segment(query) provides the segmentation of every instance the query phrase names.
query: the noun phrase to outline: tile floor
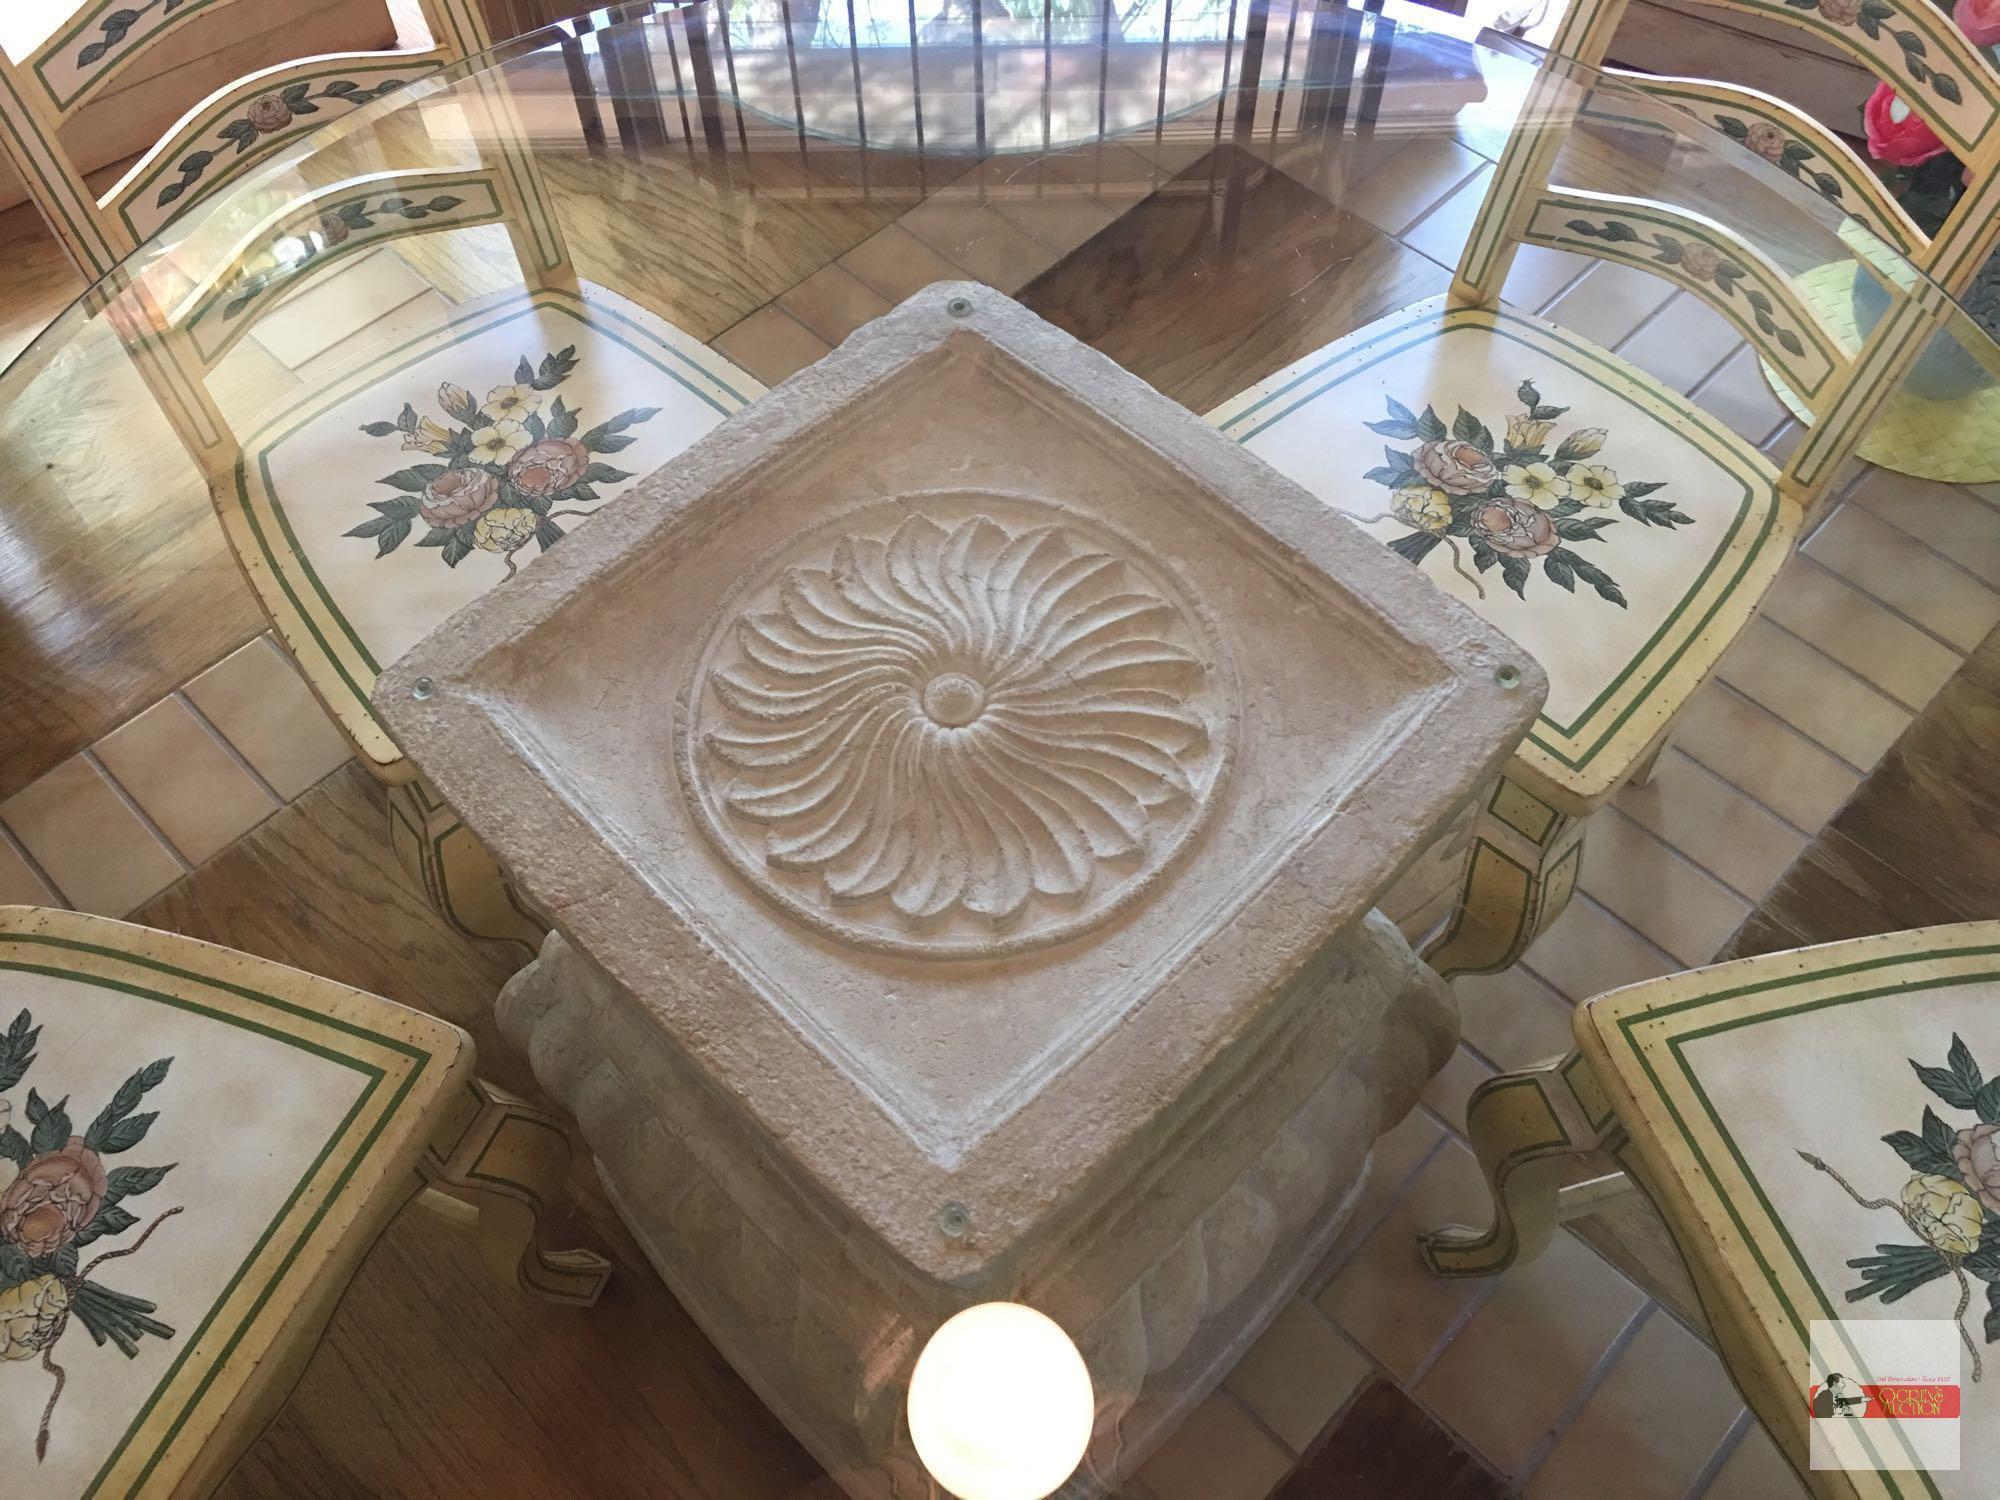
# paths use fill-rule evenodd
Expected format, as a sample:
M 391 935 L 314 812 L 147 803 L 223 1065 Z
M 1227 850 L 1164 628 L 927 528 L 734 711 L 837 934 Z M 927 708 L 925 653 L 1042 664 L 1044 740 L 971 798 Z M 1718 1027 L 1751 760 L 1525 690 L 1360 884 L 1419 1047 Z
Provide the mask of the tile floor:
M 1480 1215 L 1485 1200 L 1460 1128 L 1465 1092 L 1482 1076 L 1565 1048 L 1569 1007 L 1601 990 L 1708 960 L 2000 615 L 2000 487 L 1976 495 L 1857 466 L 1776 588 L 1767 612 L 1696 701 L 1651 784 L 1626 790 L 1592 828 L 1579 896 L 1513 973 L 1459 981 L 1465 1042 L 1416 1110 L 1381 1143 L 1358 1211 L 1308 1285 L 1132 1486 L 1135 1500 L 1258 1500 L 1345 1405 L 1386 1376 L 1474 1450 L 1497 1482 L 1537 1500 L 1596 1500 L 1614 1489 L 1633 1500 L 1774 1500 L 1800 1491 L 1697 1334 L 1567 1231 L 1542 1261 L 1488 1283 L 1439 1282 L 1421 1270 L 1413 1251 L 1418 1228 Z M 56 902 L 114 915 L 129 912 L 338 766 L 348 751 L 271 639 L 258 638 L 0 806 L 0 901 Z M 859 322 L 936 277 L 973 272 L 1000 246 L 1009 276 L 1020 282 L 1093 230 L 1096 211 L 1038 218 L 1033 198 L 987 204 L 968 186 L 938 196 L 719 338 L 716 345 L 769 383 L 817 357 Z M 1733 331 L 1696 301 L 1640 274 L 1540 249 L 1519 256 L 1507 296 L 1622 352 L 1777 454 L 1794 430 Z M 1389 151 L 1346 201 L 1419 254 L 1445 256 L 1489 171 L 1472 151 L 1454 146 Z M 311 359 L 309 338 L 284 353 Z

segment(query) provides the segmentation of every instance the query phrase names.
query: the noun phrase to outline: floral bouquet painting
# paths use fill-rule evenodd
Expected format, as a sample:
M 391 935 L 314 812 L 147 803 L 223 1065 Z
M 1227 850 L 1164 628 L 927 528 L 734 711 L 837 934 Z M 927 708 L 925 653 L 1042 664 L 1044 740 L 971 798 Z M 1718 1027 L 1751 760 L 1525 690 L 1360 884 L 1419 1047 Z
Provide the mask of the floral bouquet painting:
M 516 572 L 515 554 L 533 541 L 544 552 L 565 534 L 558 518 L 589 516 L 595 510 L 571 508 L 601 500 L 597 487 L 630 479 L 631 473 L 597 460 L 595 455 L 617 453 L 635 441 L 625 430 L 658 415 L 659 408 L 631 408 L 579 433 L 583 413 L 551 393 L 573 374 L 578 362 L 573 346 L 546 355 L 537 367 L 523 356 L 510 383 L 490 388 L 483 403 L 465 388 L 446 381 L 437 390 L 437 405 L 454 425 L 447 428 L 406 404 L 394 420 L 365 423 L 361 430 L 374 438 L 402 435 L 401 449 L 429 455 L 442 462 L 417 462 L 377 481 L 400 494 L 368 504 L 377 514 L 344 534 L 375 541 L 377 558 L 389 556 L 411 536 L 418 520 L 427 526 L 414 545 L 437 550 L 445 565 L 454 568 L 476 551 L 499 555 L 510 579 Z
M 1623 479 L 1610 465 L 1595 461 L 1610 438 L 1605 428 L 1577 428 L 1549 447 L 1565 407 L 1546 404 L 1533 382 L 1523 380 L 1517 391 L 1523 410 L 1506 418 L 1502 443 L 1482 420 L 1461 407 L 1449 429 L 1428 405 L 1420 415 L 1389 397 L 1387 419 L 1365 424 L 1383 437 L 1418 442 L 1414 450 L 1385 449 L 1387 462 L 1363 476 L 1392 492 L 1387 514 L 1359 518 L 1367 522 L 1393 519 L 1413 528 L 1387 545 L 1420 566 L 1435 549 L 1446 548 L 1454 569 L 1485 598 L 1484 584 L 1464 567 L 1461 542 L 1478 575 L 1498 569 L 1506 585 L 1524 600 L 1535 565 L 1552 584 L 1574 594 L 1580 580 L 1605 600 L 1624 608 L 1628 600 L 1616 580 L 1569 545 L 1596 542 L 1622 516 L 1651 529 L 1693 525 L 1693 518 L 1656 494 L 1666 483 Z
M 67 1096 L 49 1104 L 31 1086 L 25 1100 L 26 1135 L 14 1124 L 14 1105 L 4 1094 L 22 1081 L 34 1059 L 40 1032 L 24 1009 L 0 1039 L 0 1362 L 37 1361 L 54 1382 L 43 1409 L 36 1447 L 38 1460 L 46 1456 L 52 1416 L 67 1377 L 52 1352 L 75 1321 L 100 1345 L 111 1342 L 128 1358 L 137 1357 L 142 1337 L 173 1338 L 175 1330 L 153 1318 L 156 1303 L 108 1287 L 94 1275 L 102 1264 L 137 1253 L 161 1222 L 181 1212 L 180 1206 L 164 1210 L 130 1243 L 81 1259 L 85 1248 L 128 1231 L 140 1221 L 123 1203 L 157 1187 L 174 1166 L 107 1166 L 106 1160 L 141 1144 L 157 1114 L 137 1111 L 145 1094 L 165 1079 L 172 1059 L 159 1059 L 133 1073 L 80 1133 L 75 1133 Z
M 1963 1321 L 1973 1296 L 1968 1276 L 1986 1284 L 1983 1343 L 2000 1342 L 2000 1076 L 1985 1078 L 1965 1043 L 1954 1033 L 1943 1068 L 1910 1062 L 1920 1082 L 1950 1109 L 1971 1115 L 1969 1123 L 1951 1124 L 1926 1105 L 1917 1131 L 1895 1131 L 1881 1138 L 1910 1171 L 1894 1197 L 1866 1198 L 1836 1169 L 1803 1149 L 1797 1153 L 1810 1167 L 1829 1176 L 1862 1209 L 1887 1210 L 1898 1217 L 1919 1243 L 1877 1243 L 1875 1253 L 1848 1260 L 1847 1265 L 1861 1274 L 1861 1284 L 1844 1293 L 1850 1303 L 1877 1296 L 1886 1304 L 1901 1300 L 1933 1281 L 1950 1275 L 1959 1293 L 1953 1316 L 1971 1358 L 1974 1382 L 1981 1378 L 1981 1355 Z

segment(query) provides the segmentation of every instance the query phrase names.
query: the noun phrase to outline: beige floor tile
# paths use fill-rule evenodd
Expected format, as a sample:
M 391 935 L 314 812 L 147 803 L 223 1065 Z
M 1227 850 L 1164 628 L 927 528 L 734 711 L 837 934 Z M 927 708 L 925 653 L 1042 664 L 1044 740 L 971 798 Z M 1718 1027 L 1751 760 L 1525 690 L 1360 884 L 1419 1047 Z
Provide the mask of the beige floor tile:
M 1557 1232 L 1543 1256 L 1503 1273 L 1492 1297 L 1481 1306 L 1419 1384 L 1415 1393 L 1502 1473 L 1514 1476 L 1577 1394 L 1583 1382 L 1645 1301 L 1641 1291 L 1568 1232 Z
M 444 328 L 452 315 L 453 303 L 437 290 L 431 288 L 372 323 L 353 332 L 297 368 L 301 383 L 315 387 L 334 378 L 338 373 L 362 361 L 373 359 L 420 336 Z
M 200 864 L 280 806 L 178 695 L 164 699 L 114 731 L 95 747 L 98 760 L 189 864 Z
M 1699 1500 L 1805 1500 L 1808 1491 L 1763 1428 L 1753 1419 L 1702 1495 Z
M 1580 889 L 1687 967 L 1699 966 L 1711 960 L 1750 912 L 1749 903 L 1614 809 L 1606 809 L 1591 819 L 1586 839 Z
M 1816 834 L 1860 784 L 1860 777 L 1845 763 L 1792 728 L 1777 716 L 1719 681 L 1706 685 L 1695 697 L 1674 733 L 1672 744 L 1699 763 L 1729 781 L 1799 829 Z
M 1714 1353 L 1655 1305 L 1643 1325 L 1529 1481 L 1527 1500 L 1597 1500 L 1615 1493 L 1622 1500 L 1680 1500 L 1728 1434 L 1743 1405 Z
M 1578 895 L 1555 922 L 1529 949 L 1522 963 L 1574 1005 L 1609 990 L 1671 972 L 1677 967 L 1672 957 L 1651 944 L 1589 897 Z
M 1697 406 L 1726 423 L 1753 444 L 1761 444 L 1770 438 L 1789 415 L 1764 382 L 1758 360 L 1746 345 L 1719 368 L 1715 375 L 1692 396 Z
M 937 195 L 916 206 L 898 222 L 940 255 L 963 267 L 972 277 L 1011 295 L 1055 262 L 1059 254 L 1014 226 L 995 210 L 956 191 Z
M 1473 1088 L 1486 1078 L 1493 1075 L 1493 1069 L 1462 1045 L 1454 1053 L 1443 1069 L 1429 1080 L 1420 1097 L 1423 1104 L 1463 1136 L 1465 1130 L 1466 1107 Z
M 1514 1069 L 1567 1053 L 1574 1044 L 1571 1028 L 1572 1004 L 1529 971 L 1518 965 L 1494 975 L 1461 975 L 1450 983 L 1460 1003 L 1464 1040 L 1503 1069 Z
M 1447 138 L 1432 136 L 1410 142 L 1375 164 L 1340 196 L 1338 207 L 1365 219 L 1391 235 L 1398 235 L 1486 164 L 1483 158 Z
M 253 340 L 246 338 L 237 343 L 206 378 L 206 386 L 219 411 L 239 431 L 250 431 L 278 404 L 295 400 L 305 381 Z
M 1489 1284 L 1474 1278 L 1448 1280 L 1434 1276 L 1422 1265 L 1416 1245 L 1419 1232 L 1455 1223 L 1474 1225 L 1488 1222 L 1490 1197 L 1471 1151 L 1450 1140 L 1426 1164 L 1392 1208 L 1318 1296 L 1315 1304 L 1397 1378 L 1406 1381 L 1419 1369 L 1464 1310 L 1487 1291 Z
M 250 642 L 190 682 L 183 691 L 194 706 L 285 801 L 292 800 L 344 763 L 353 751 L 290 664 L 267 636 Z
M 248 335 L 286 367 L 295 371 L 342 339 L 431 290 L 428 282 L 391 249 L 365 252 L 311 284 L 276 309 L 259 317 Z
M 184 868 L 127 805 L 97 767 L 81 755 L 64 762 L 0 805 L 0 819 L 59 889 L 66 902 L 79 910 L 120 918 L 179 878 Z
M 822 268 L 779 298 L 779 305 L 828 345 L 836 345 L 860 325 L 888 311 L 892 304 L 838 264 Z
M 1633 268 L 1609 262 L 1600 262 L 1550 306 L 1545 315 L 1557 324 L 1579 334 L 1607 350 L 1617 348 L 1674 294 L 1673 285 L 1661 278 Z
M 1880 517 L 1996 587 L 2000 587 L 2000 506 L 1983 501 L 1969 489 L 1922 480 L 1883 469 L 1871 469 L 1852 491 L 1852 498 Z
M 1292 1458 L 1224 1393 L 1218 1391 L 1200 1404 L 1137 1471 L 1135 1486 L 1152 1500 L 1263 1500 L 1289 1470 Z
M 1323 1315 L 1302 1298 L 1289 1302 L 1226 1378 L 1225 1387 L 1296 1453 L 1302 1452 L 1373 1370 L 1373 1364 L 1333 1328 Z
M 1807 844 L 1807 837 L 1744 793 L 1675 748 L 1664 752 L 1648 785 L 1624 787 L 1615 797 L 1615 807 L 1751 902 L 1761 900 Z
M 1503 300 L 1518 308 L 1539 313 L 1595 263 L 1574 253 L 1529 244 L 1518 248 L 1503 287 Z
M 1483 169 L 1412 228 L 1400 236 L 1404 244 L 1448 268 L 1455 266 L 1472 223 L 1477 214 L 1491 178 L 1491 169 Z
M 1617 347 L 1617 353 L 1675 390 L 1687 393 L 1744 343 L 1740 334 L 1721 315 L 1693 296 L 1682 291 L 1668 300 L 1651 320 Z
M 1910 709 L 1920 711 L 1956 671 L 1963 657 L 1889 611 L 1875 600 L 1807 558 L 1793 558 L 1765 600 L 1764 616 L 1778 623 Z
M 774 304 L 758 310 L 731 327 L 712 341 L 713 346 L 768 386 L 775 385 L 793 373 L 823 357 L 832 346 Z
M 58 906 L 63 904 L 60 895 L 37 874 L 10 836 L 0 829 L 0 905 L 29 905 Z
M 1803 547 L 1804 553 L 1963 652 L 1974 650 L 2000 621 L 2000 590 L 1993 589 L 1858 505 L 1842 505 Z
M 967 272 L 915 237 L 902 225 L 890 224 L 842 256 L 837 263 L 893 304 L 902 300 L 938 280 L 967 279 Z
M 1118 219 L 1120 211 L 1081 188 L 1058 185 L 1038 193 L 1014 195 L 995 199 L 991 206 L 1011 224 L 1060 256 L 1071 253 Z
M 1753 622 L 1723 662 L 1717 676 L 1859 770 L 1873 770 L 1913 716 L 1904 708 L 1867 685 L 1808 644 L 1767 620 Z

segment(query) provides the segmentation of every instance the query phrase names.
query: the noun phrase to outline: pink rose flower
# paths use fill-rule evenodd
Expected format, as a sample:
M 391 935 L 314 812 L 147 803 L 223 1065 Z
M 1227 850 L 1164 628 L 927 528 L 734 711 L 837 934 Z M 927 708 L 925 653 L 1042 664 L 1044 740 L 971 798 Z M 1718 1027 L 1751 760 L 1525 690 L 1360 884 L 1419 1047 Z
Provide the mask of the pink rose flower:
M 1954 1161 L 1966 1183 L 1986 1210 L 2000 1212 L 2000 1150 L 1996 1149 L 1995 1138 L 2000 1132 L 2000 1125 L 1983 1123 L 1958 1132 L 1952 1147 Z
M 2000 45 L 2000 0 L 1957 0 L 1953 13 L 1953 19 L 1960 29 L 1975 46 L 1984 47 Z
M 293 118 L 292 111 L 282 98 L 274 94 L 265 94 L 251 101 L 246 110 L 246 117 L 259 133 L 269 134 L 284 128 Z
M 590 462 L 588 450 L 579 442 L 566 438 L 545 438 L 526 447 L 512 459 L 507 468 L 507 478 L 518 492 L 532 498 L 542 498 L 566 490 L 579 481 Z
M 1901 101 L 1889 84 L 1878 85 L 1865 104 L 1863 114 L 1866 143 L 1870 156 L 1895 165 L 1916 166 L 1944 152 L 1948 148 L 1924 120 Z
M 1777 126 L 1767 121 L 1755 121 L 1748 125 L 1745 143 L 1750 150 L 1775 163 L 1782 157 L 1787 140 L 1785 133 Z
M 494 505 L 499 496 L 498 480 L 488 469 L 474 467 L 448 470 L 429 483 L 419 503 L 420 514 L 435 527 L 453 527 L 481 516 Z
M 1553 550 L 1558 540 L 1553 523 L 1546 513 L 1535 505 L 1501 497 L 1488 502 L 1473 513 L 1472 520 L 1482 537 L 1495 551 L 1507 556 L 1527 558 L 1544 555 Z
M 1444 438 L 1423 443 L 1412 455 L 1412 462 L 1417 471 L 1429 484 L 1454 494 L 1474 494 L 1487 490 L 1499 476 L 1493 459 L 1474 444 L 1451 438 Z
M 72 1136 L 64 1147 L 31 1160 L 0 1197 L 0 1236 L 31 1257 L 49 1256 L 67 1244 L 97 1215 L 109 1183 L 99 1155 L 85 1146 L 82 1136 Z

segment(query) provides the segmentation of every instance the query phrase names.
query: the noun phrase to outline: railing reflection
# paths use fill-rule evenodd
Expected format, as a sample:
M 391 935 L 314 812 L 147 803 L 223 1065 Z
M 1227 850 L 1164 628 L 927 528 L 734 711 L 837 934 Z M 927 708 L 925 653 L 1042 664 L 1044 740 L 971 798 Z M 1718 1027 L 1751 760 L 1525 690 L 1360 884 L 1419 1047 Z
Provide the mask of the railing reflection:
M 1399 24 L 1383 0 L 1355 7 L 1316 0 L 1177 0 L 925 0 L 874 0 L 752 0 L 728 3 L 591 12 L 566 23 L 560 48 L 587 144 L 641 151 L 675 142 L 704 143 L 715 152 L 732 133 L 743 150 L 772 149 L 778 136 L 925 153 L 986 154 L 1044 150 L 1115 137 L 1222 142 L 1374 127 L 1386 98 Z M 1454 107 L 1484 94 L 1470 43 L 1427 26 L 1410 34 Z M 1434 87 L 1415 96 L 1442 105 Z

